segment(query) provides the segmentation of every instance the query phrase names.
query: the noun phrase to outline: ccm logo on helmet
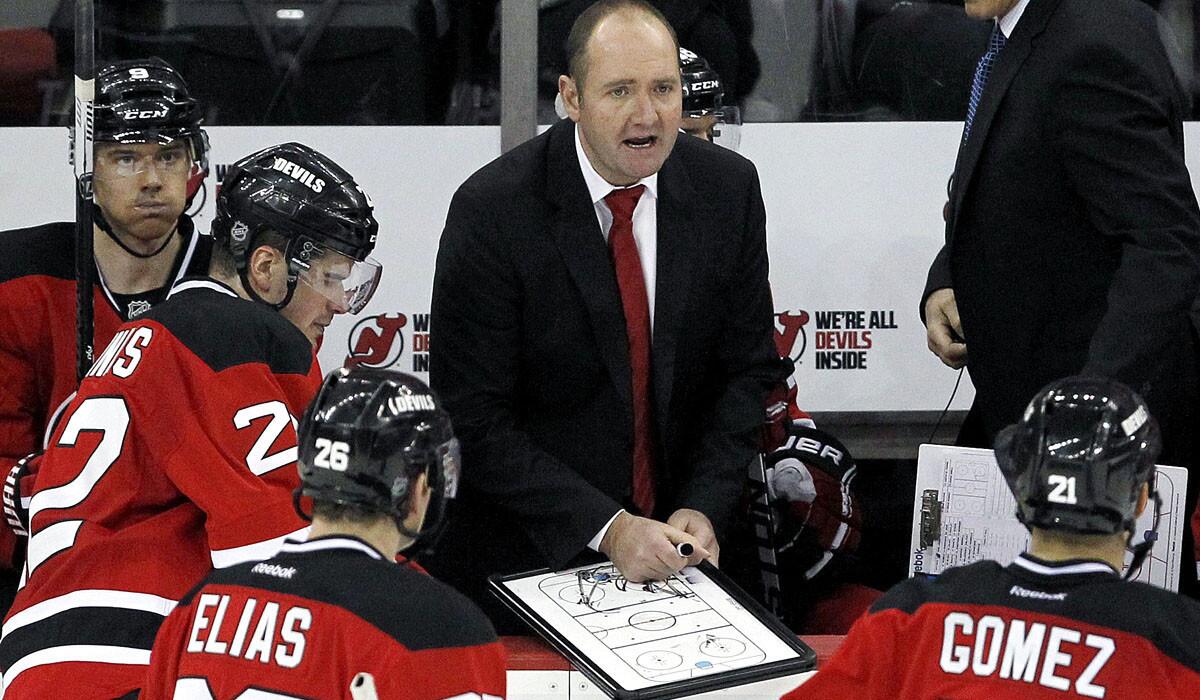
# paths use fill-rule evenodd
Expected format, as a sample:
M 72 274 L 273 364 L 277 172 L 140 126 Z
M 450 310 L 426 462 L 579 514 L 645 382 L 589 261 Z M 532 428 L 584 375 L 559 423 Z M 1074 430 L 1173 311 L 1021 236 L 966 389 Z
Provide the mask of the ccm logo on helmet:
M 321 193 L 325 185 L 324 181 L 316 176 L 312 173 L 304 168 L 283 158 L 277 157 L 276 158 L 272 168 L 289 175 L 306 185 L 315 193 Z
M 122 118 L 126 120 L 157 119 L 165 118 L 169 114 L 169 109 L 165 108 L 161 109 L 141 110 L 126 110 L 122 112 Z
M 707 80 L 703 81 L 698 81 L 690 84 L 690 91 L 700 91 L 712 89 L 719 87 L 719 81 L 713 80 Z
M 388 399 L 388 407 L 392 412 L 397 414 L 418 411 L 432 411 L 437 409 L 433 398 L 429 395 L 422 394 L 420 395 L 405 395 L 395 396 Z

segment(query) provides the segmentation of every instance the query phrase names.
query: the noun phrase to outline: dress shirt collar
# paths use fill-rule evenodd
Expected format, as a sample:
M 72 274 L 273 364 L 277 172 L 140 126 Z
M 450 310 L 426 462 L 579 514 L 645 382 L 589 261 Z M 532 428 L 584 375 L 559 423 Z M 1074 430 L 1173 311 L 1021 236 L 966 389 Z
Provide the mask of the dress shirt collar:
M 1000 28 L 1006 39 L 1011 39 L 1014 30 L 1020 18 L 1031 0 L 1019 0 L 1003 17 L 997 18 Z
M 577 155 L 582 173 L 593 205 L 600 203 L 605 197 L 615 189 L 621 189 L 606 181 L 593 167 L 584 150 L 579 135 L 579 127 L 575 124 L 574 137 Z M 657 199 L 657 172 L 633 184 L 640 184 L 645 185 L 647 194 Z

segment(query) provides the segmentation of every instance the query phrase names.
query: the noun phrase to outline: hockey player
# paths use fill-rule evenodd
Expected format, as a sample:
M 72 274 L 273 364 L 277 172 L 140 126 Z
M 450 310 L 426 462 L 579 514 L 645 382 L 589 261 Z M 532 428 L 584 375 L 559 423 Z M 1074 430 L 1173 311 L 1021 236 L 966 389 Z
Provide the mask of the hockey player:
M 119 328 L 66 408 L 41 459 L 28 515 L 30 537 L 23 581 L 0 637 L 0 666 L 7 700 L 39 697 L 116 698 L 140 689 L 155 632 L 176 601 L 211 569 L 273 555 L 285 537 L 305 527 L 292 509 L 291 494 L 297 485 L 295 420 L 315 394 L 320 382 L 312 344 L 335 314 L 360 311 L 379 277 L 378 265 L 367 259 L 379 230 L 368 199 L 347 173 L 325 156 L 299 144 L 285 144 L 245 157 L 230 168 L 218 196 L 210 277 L 187 279 L 175 285 L 166 301 Z
M 437 530 L 446 499 L 454 496 L 458 475 L 458 451 L 448 418 L 424 382 L 395 370 L 339 370 L 329 376 L 299 426 L 301 495 L 312 499 L 312 529 L 307 542 L 289 541 L 272 560 L 219 570 L 182 599 L 157 636 L 143 700 L 169 700 L 174 697 L 236 699 L 253 688 L 262 697 L 360 697 L 349 690 L 373 686 L 378 699 L 500 698 L 505 695 L 505 653 L 485 615 L 468 599 L 405 561 L 395 564 L 398 552 L 416 550 Z
M 912 579 L 893 588 L 857 623 L 827 667 L 784 698 L 974 698 L 1035 700 L 1039 698 L 1152 698 L 1166 700 L 1200 697 L 1200 603 L 1142 583 L 1124 581 L 1119 574 L 1137 519 L 1151 497 L 1159 505 L 1151 480 L 1161 441 L 1158 428 L 1142 399 L 1124 386 L 1108 380 L 1074 377 L 1053 383 L 1032 400 L 1021 422 L 1002 431 L 996 441 L 996 458 L 1017 500 L 1018 517 L 1032 532 L 1031 548 L 1006 567 L 989 560 L 948 570 L 934 580 Z M 1156 526 L 1134 550 L 1133 572 L 1149 550 L 1157 530 Z
M 741 123 L 740 110 L 735 106 L 723 106 L 724 89 L 720 77 L 704 58 L 685 48 L 680 47 L 679 55 L 682 83 L 683 111 L 682 130 L 692 135 L 736 151 L 740 144 L 740 131 Z
M 197 233 L 185 211 L 189 177 L 201 177 L 206 168 L 208 147 L 199 109 L 179 74 L 164 62 L 155 58 L 119 62 L 101 67 L 95 80 L 94 248 L 95 252 L 94 337 L 96 349 L 106 346 L 118 326 L 164 299 L 171 284 L 186 275 L 204 275 L 208 268 L 212 238 Z M 15 462 L 41 447 L 44 432 L 76 388 L 74 223 L 62 222 L 0 233 L 0 328 L 0 374 L 5 380 L 0 395 L 0 476 L 7 475 Z M 9 563 L 15 539 L 8 527 L 0 527 L 0 565 Z

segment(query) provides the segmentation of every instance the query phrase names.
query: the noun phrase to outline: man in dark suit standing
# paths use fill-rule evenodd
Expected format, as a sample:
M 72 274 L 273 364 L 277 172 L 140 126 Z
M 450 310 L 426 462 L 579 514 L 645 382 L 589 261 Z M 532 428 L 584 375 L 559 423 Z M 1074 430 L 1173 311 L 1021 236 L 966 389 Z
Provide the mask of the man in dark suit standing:
M 1196 455 L 1197 345 L 1189 311 L 1200 287 L 1200 216 L 1183 155 L 1182 98 L 1158 34 L 1154 12 L 1136 0 L 966 0 L 966 12 L 975 18 L 996 20 L 989 47 L 977 67 L 947 210 L 946 243 L 932 264 L 921 307 L 930 349 L 951 367 L 968 366 L 977 394 L 959 442 L 989 448 L 999 428 L 1020 419 L 1022 410 L 1043 383 L 1078 372 L 1118 379 L 1144 396 L 1164 431 L 1163 463 L 1192 466 Z M 1189 547 L 1183 570 L 1185 582 L 1195 578 Z M 1193 473 L 1188 493 L 1194 495 L 1200 473 Z
M 633 581 L 665 578 L 689 563 L 719 559 L 719 539 L 736 506 L 769 384 L 778 377 L 765 245 L 765 213 L 754 165 L 731 151 L 681 134 L 681 91 L 677 41 L 667 21 L 643 0 L 602 0 L 581 15 L 568 40 L 570 75 L 559 78 L 568 119 L 488 165 L 462 184 L 452 202 L 441 241 L 434 284 L 431 381 L 447 407 L 463 446 L 463 476 L 457 509 L 444 544 L 427 563 L 430 572 L 458 586 L 489 609 L 502 631 L 516 630 L 484 591 L 484 576 L 546 566 L 562 569 L 593 549 L 606 555 Z M 693 545 L 689 558 L 678 554 L 675 544 Z

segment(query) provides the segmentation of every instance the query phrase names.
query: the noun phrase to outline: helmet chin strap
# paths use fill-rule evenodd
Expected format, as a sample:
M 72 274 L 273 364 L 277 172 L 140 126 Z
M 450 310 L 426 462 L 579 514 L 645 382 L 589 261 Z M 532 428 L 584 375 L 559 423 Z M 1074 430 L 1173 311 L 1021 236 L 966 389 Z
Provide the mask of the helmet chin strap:
M 1152 528 L 1147 532 L 1143 541 L 1127 548 L 1134 556 L 1124 576 L 1124 580 L 1129 580 L 1138 574 L 1143 563 L 1157 541 L 1161 512 L 1162 501 L 1157 491 L 1151 491 L 1150 496 L 1154 505 L 1154 512 Z M 1136 524 L 1130 528 L 1131 540 L 1136 528 Z
M 93 204 L 93 222 L 113 241 L 128 254 L 138 259 L 150 259 L 163 252 L 173 239 L 178 229 L 178 221 L 164 237 L 160 246 L 151 253 L 141 253 L 132 249 L 117 236 L 97 205 Z

